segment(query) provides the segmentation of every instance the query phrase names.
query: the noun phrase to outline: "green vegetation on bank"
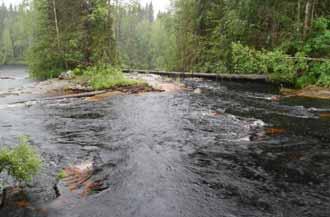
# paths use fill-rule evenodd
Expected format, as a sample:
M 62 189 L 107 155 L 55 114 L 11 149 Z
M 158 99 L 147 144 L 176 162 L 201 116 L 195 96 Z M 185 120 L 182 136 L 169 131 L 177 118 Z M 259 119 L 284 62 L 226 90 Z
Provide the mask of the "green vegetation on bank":
M 273 51 L 269 51 L 264 49 L 259 50 L 237 43 L 233 43 L 232 48 L 232 56 L 233 72 L 240 73 L 269 74 L 274 81 L 287 82 L 294 84 L 300 88 L 310 85 L 315 85 L 327 87 L 330 87 L 330 20 L 322 17 L 314 21 L 312 28 L 313 32 L 304 43 L 300 43 L 294 42 L 286 44 L 287 48 L 278 48 Z M 284 50 L 293 50 L 297 53 L 290 55 Z
M 29 3 L 25 0 L 22 4 L 16 7 L 11 6 L 7 8 L 3 2 L 0 6 L 0 64 L 23 63 L 26 52 L 31 45 L 32 33 L 32 20 L 31 11 L 27 9 Z
M 95 90 L 110 89 L 118 87 L 122 87 L 136 85 L 140 83 L 137 81 L 131 80 L 126 78 L 123 74 L 121 68 L 112 66 L 107 64 L 101 64 L 96 66 L 88 67 L 85 69 L 80 69 L 78 68 L 74 70 L 75 74 L 79 76 L 80 76 L 80 80 L 84 81 L 87 85 L 92 87 Z
M 300 52 L 293 57 L 292 57 L 280 50 L 270 51 L 262 50 L 262 51 L 247 47 L 239 43 L 233 43 L 232 49 L 233 55 L 233 65 L 234 67 L 233 72 L 239 74 L 248 74 L 252 73 L 257 74 L 268 74 L 274 82 L 284 82 L 293 84 L 300 88 L 310 85 L 314 85 L 326 87 L 330 87 L 330 60 L 315 60 L 307 58 L 304 53 Z
M 99 64 L 107 63 L 116 64 L 115 44 L 113 36 L 113 19 L 111 9 L 112 6 L 108 4 L 109 0 L 76 0 L 74 1 L 60 0 L 47 1 L 43 0 L 33 0 L 31 4 L 34 21 L 33 39 L 27 60 L 28 60 L 30 70 L 33 77 L 39 79 L 44 79 L 58 76 L 61 72 L 74 69 L 79 66 L 85 68 Z

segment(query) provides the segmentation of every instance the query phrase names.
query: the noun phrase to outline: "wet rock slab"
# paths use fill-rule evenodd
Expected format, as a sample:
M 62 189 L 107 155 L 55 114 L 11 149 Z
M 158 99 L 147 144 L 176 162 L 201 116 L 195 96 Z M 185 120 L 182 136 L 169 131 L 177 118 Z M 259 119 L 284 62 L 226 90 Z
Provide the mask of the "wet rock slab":
M 42 194 L 47 195 L 46 190 L 41 188 L 37 189 L 27 188 L 9 188 L 7 191 L 7 195 L 4 206 L 0 210 L 0 216 L 17 217 L 47 217 L 47 209 L 42 206 L 42 204 L 38 203 L 40 191 L 45 192 Z M 49 193 L 48 195 L 47 197 L 49 197 Z
M 185 88 L 183 84 L 172 79 L 168 79 L 161 77 L 163 76 L 152 74 L 151 74 L 131 73 L 125 75 L 127 78 L 135 80 L 139 80 L 145 82 L 156 90 L 158 90 L 166 92 L 176 92 L 185 90 Z
M 294 96 L 310 98 L 319 99 L 324 99 L 329 100 L 330 98 L 330 90 L 329 88 L 325 88 L 314 86 L 309 86 L 311 87 L 307 87 L 300 90 L 284 89 L 281 90 L 281 93 L 285 96 L 291 97 Z

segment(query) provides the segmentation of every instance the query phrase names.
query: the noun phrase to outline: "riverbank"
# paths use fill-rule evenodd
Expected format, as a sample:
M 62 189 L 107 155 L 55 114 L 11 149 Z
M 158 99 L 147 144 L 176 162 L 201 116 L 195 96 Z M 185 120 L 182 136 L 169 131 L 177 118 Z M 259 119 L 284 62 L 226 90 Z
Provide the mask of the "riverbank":
M 233 80 L 232 81 L 271 83 L 270 79 L 263 75 L 246 75 L 224 74 L 194 73 L 172 72 L 141 70 L 131 70 L 125 69 L 123 71 L 127 81 L 138 81 L 131 84 L 115 86 L 109 89 L 100 89 L 107 92 L 104 96 L 104 92 L 95 92 L 95 95 L 101 94 L 102 96 L 95 98 L 103 98 L 107 95 L 110 96 L 112 92 L 119 92 L 122 94 L 135 94 L 147 92 L 172 91 L 179 91 L 185 88 L 182 84 L 167 80 L 162 78 L 162 76 L 177 78 L 194 78 L 209 79 L 219 81 Z M 28 94 L 32 95 L 39 94 L 48 97 L 57 97 L 69 95 L 74 96 L 81 97 L 85 96 L 81 93 L 87 93 L 86 97 L 93 97 L 92 91 L 96 91 L 92 87 L 88 85 L 88 80 L 73 76 L 66 77 L 65 75 L 58 78 L 39 82 L 35 85 L 21 89 L 12 89 L 7 92 L 0 92 L 0 96 L 20 95 L 24 95 Z M 303 97 L 315 99 L 330 99 L 330 88 L 311 86 L 300 89 L 295 89 L 281 88 L 280 94 L 284 97 Z M 14 77 L 8 76 L 1 76 L 0 80 L 14 80 Z
M 17 96 L 15 101 L 11 99 L 10 104 L 31 104 L 31 102 L 56 100 L 74 98 L 86 98 L 86 100 L 97 101 L 112 97 L 110 96 L 122 95 L 141 94 L 151 92 L 171 92 L 184 90 L 184 85 L 169 79 L 164 78 L 158 75 L 131 73 L 129 74 L 124 74 L 125 79 L 136 82 L 129 85 L 116 85 L 110 88 L 96 90 L 92 87 L 88 85 L 88 81 L 81 79 L 81 77 L 75 77 L 65 78 L 61 77 L 44 81 L 36 82 L 31 85 L 24 86 L 24 88 L 20 87 L 7 89 L 6 91 L 0 91 L 0 97 L 4 97 Z M 10 80 L 15 83 L 17 78 L 5 76 L 3 76 L 4 80 Z
M 127 69 L 124 69 L 123 72 L 128 73 L 152 74 L 164 76 L 178 77 L 185 78 L 202 78 L 221 81 L 222 80 L 243 81 L 268 82 L 271 83 L 271 79 L 267 75 L 247 74 L 233 74 L 211 73 L 189 72 L 170 72 L 166 71 L 150 70 Z
M 152 70 L 144 70 L 124 69 L 123 71 L 126 73 L 154 74 L 157 75 L 174 77 L 185 78 L 200 78 L 213 80 L 218 81 L 226 81 L 249 82 L 253 82 L 268 83 L 280 86 L 280 85 L 273 82 L 270 76 L 264 75 L 242 74 L 224 74 L 204 73 L 182 72 L 171 72 Z M 330 88 L 315 86 L 308 86 L 303 88 L 297 89 L 281 88 L 280 94 L 284 97 L 303 97 L 315 99 L 330 99 Z M 289 83 L 285 85 L 290 86 Z

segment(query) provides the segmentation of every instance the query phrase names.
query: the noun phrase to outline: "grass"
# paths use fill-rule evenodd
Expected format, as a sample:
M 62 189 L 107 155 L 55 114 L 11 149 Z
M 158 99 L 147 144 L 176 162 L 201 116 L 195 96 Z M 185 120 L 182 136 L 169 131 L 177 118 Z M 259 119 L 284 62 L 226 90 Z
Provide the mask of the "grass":
M 141 82 L 139 81 L 131 80 L 126 78 L 123 74 L 121 69 L 120 68 L 109 65 L 96 65 L 98 66 L 89 67 L 83 70 L 77 69 L 75 71 L 76 74 L 81 75 L 81 79 L 84 81 L 95 90 L 114 89 L 112 88 L 127 86 L 132 86 L 141 84 Z

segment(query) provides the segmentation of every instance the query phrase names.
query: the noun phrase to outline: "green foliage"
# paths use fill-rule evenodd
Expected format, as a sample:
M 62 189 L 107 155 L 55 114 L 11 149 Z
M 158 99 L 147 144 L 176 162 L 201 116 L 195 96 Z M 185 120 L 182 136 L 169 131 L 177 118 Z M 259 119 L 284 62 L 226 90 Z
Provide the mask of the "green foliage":
M 233 43 L 232 47 L 233 63 L 234 73 L 253 74 L 269 74 L 272 80 L 276 81 L 285 82 L 294 82 L 295 78 L 298 68 L 305 67 L 304 63 L 300 60 L 298 64 L 292 59 L 281 51 L 277 50 L 272 52 L 264 50 L 260 51 L 250 48 L 239 43 Z
M 146 7 L 142 7 L 141 4 L 136 1 L 133 1 L 128 4 L 122 5 L 116 5 L 115 28 L 115 37 L 119 52 L 119 57 L 123 67 L 132 68 L 142 68 L 146 69 L 155 68 L 155 63 L 156 59 L 159 54 L 153 51 L 162 45 L 154 46 L 154 39 L 158 39 L 158 32 L 154 32 L 163 29 L 154 28 L 153 15 L 153 9 L 152 5 L 147 4 Z M 162 40 L 161 43 L 165 43 Z
M 29 141 L 28 137 L 21 137 L 20 142 L 18 146 L 12 149 L 7 148 L 3 148 L 0 152 L 0 173 L 5 172 L 14 178 L 18 181 L 23 182 L 31 181 L 31 180 L 39 171 L 41 166 L 41 162 L 40 157 L 34 149 L 29 145 Z
M 177 50 L 175 32 L 173 27 L 174 25 L 174 18 L 168 13 L 159 15 L 155 22 L 151 23 L 151 39 L 150 37 L 152 49 L 151 51 L 152 53 L 152 61 L 153 65 L 152 68 L 163 70 L 174 70 L 176 65 L 177 54 Z
M 113 20 L 111 10 L 111 5 L 109 5 L 107 0 L 93 0 L 89 1 L 83 0 L 70 1 L 64 0 L 49 1 L 39 0 L 33 0 L 33 6 L 34 24 L 32 45 L 27 59 L 32 77 L 39 79 L 45 79 L 58 76 L 61 72 L 73 69 L 80 65 L 87 67 L 93 65 L 100 63 L 116 63 L 116 47 L 113 36 Z
M 268 70 L 267 74 L 270 74 L 271 78 L 273 81 L 282 82 L 294 83 L 298 70 L 299 65 L 296 64 L 294 60 L 290 58 L 290 56 L 285 54 L 281 51 L 277 50 L 278 51 L 269 52 L 265 52 L 265 60 Z
M 239 43 L 233 43 L 233 61 L 235 73 L 258 73 L 270 75 L 271 79 L 275 81 L 292 83 L 301 88 L 310 85 L 316 85 L 330 87 L 330 61 L 314 61 L 312 60 L 308 61 L 304 53 L 297 53 L 294 58 L 293 58 L 279 50 L 271 51 L 258 51 L 252 48 L 250 48 Z
M 30 46 L 27 58 L 32 77 L 39 79 L 57 77 L 61 72 L 79 67 L 93 71 L 108 71 L 96 69 L 90 66 L 121 63 L 122 67 L 129 68 L 194 71 L 225 73 L 238 73 L 269 74 L 273 80 L 290 82 L 302 87 L 310 84 L 328 86 L 328 69 L 325 61 L 314 61 L 309 58 L 330 59 L 330 1 L 312 1 L 312 5 L 306 13 L 308 1 L 280 1 L 240 0 L 233 1 L 189 0 L 172 0 L 172 9 L 165 13 L 160 13 L 155 20 L 153 4 L 141 5 L 137 0 L 127 2 L 102 0 L 77 0 L 73 1 L 61 0 L 48 1 L 40 0 L 24 1 L 18 8 L 8 8 L 0 5 L 0 63 L 8 63 L 21 60 Z M 101 77 L 106 76 L 108 80 L 122 80 L 109 78 L 111 73 L 96 72 L 91 82 L 96 89 L 112 86 L 110 81 L 103 82 Z
M 53 8 L 48 7 L 48 2 L 41 0 L 34 0 L 32 6 L 34 10 L 32 15 L 34 20 L 33 32 L 33 37 L 32 44 L 28 52 L 27 58 L 27 62 L 29 66 L 29 70 L 32 78 L 43 80 L 45 79 L 57 77 L 65 68 L 64 63 L 64 57 L 58 47 L 55 30 L 52 25 L 49 25 L 52 18 L 53 13 L 48 12 Z
M 0 5 L 0 64 L 4 64 L 23 63 L 24 58 L 26 51 L 30 45 L 31 35 L 31 12 L 27 9 L 29 4 L 25 1 L 15 8 L 11 7 L 6 7 L 4 4 Z
M 307 1 L 300 1 L 300 7 L 296 7 L 298 2 L 276 1 L 261 1 L 257 0 L 245 1 L 241 0 L 235 1 L 213 1 L 175 0 L 173 3 L 174 9 L 168 13 L 160 14 L 154 22 L 149 22 L 144 15 L 148 9 L 135 2 L 126 6 L 119 6 L 116 17 L 117 39 L 121 54 L 121 60 L 125 67 L 136 68 L 155 68 L 159 69 L 227 73 L 258 74 L 268 74 L 273 81 L 291 83 L 299 87 L 310 85 L 328 86 L 327 65 L 308 58 L 330 58 L 330 19 L 324 16 L 326 7 L 330 5 L 326 3 L 315 5 L 311 17 L 303 17 Z M 304 27 L 304 19 L 310 19 L 308 25 Z M 299 18 L 292 11 L 302 14 Z
M 316 78 L 312 75 L 310 73 L 306 73 L 306 74 L 298 78 L 296 82 L 296 87 L 301 88 L 303 88 L 310 85 L 316 84 L 317 80 L 317 78 Z
M 57 179 L 60 180 L 64 179 L 66 176 L 67 176 L 65 171 L 63 170 L 61 170 L 57 175 Z
M 321 17 L 317 19 L 316 19 L 314 23 L 313 24 L 313 30 L 304 44 L 302 48 L 303 51 L 307 54 L 312 57 L 325 57 L 330 58 L 330 19 L 324 18 L 325 17 Z
M 265 64 L 266 62 L 264 56 L 260 55 L 260 53 L 254 49 L 252 49 L 246 46 L 244 46 L 240 43 L 233 43 L 232 46 L 232 52 L 234 69 L 234 73 L 245 74 L 260 74 L 267 73 L 268 68 Z M 264 61 L 259 61 L 262 60 Z
M 302 88 L 311 85 L 316 85 L 326 87 L 330 87 L 330 61 L 324 61 L 326 62 L 321 62 L 311 63 L 309 68 L 311 69 L 307 71 L 302 75 L 302 76 L 297 79 L 297 84 L 296 82 L 297 87 Z
M 121 69 L 110 65 L 102 64 L 103 65 L 92 66 L 94 67 L 89 67 L 84 70 L 83 71 L 83 76 L 82 74 L 83 79 L 88 81 L 89 85 L 94 89 L 96 90 L 109 89 L 116 87 L 123 86 L 129 86 L 134 85 L 139 83 L 136 81 L 127 79 L 123 74 Z
M 318 73 L 319 75 L 318 79 L 316 83 L 316 84 L 321 86 L 330 87 L 330 61 L 327 61 L 317 65 L 313 70 L 314 73 Z
M 177 65 L 178 69 L 213 72 L 269 74 L 273 80 L 289 82 L 302 86 L 310 84 L 326 85 L 327 74 L 320 72 L 321 63 L 308 60 L 309 57 L 316 58 L 330 58 L 330 19 L 328 18 L 330 1 L 323 1 L 310 7 L 308 13 L 305 14 L 306 6 L 308 1 L 266 1 L 254 0 L 248 1 L 240 0 L 236 1 L 182 0 L 175 0 L 174 16 L 176 20 L 176 31 L 178 56 Z M 304 20 L 309 21 L 304 26 Z

